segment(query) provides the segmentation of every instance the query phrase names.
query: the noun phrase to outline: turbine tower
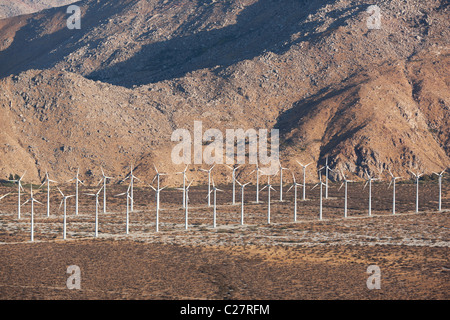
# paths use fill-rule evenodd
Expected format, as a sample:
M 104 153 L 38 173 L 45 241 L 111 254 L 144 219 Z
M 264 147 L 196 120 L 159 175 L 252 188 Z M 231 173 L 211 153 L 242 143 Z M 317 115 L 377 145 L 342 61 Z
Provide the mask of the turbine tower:
M 371 216 L 372 206 L 372 181 L 377 180 L 381 180 L 378 178 L 374 178 L 369 175 L 366 169 L 365 171 L 366 177 L 366 181 L 367 181 L 363 189 L 365 189 L 368 184 L 369 186 L 369 199 L 368 212 L 369 216 Z
M 85 184 L 79 179 L 79 167 L 77 170 L 76 176 L 72 179 L 67 182 L 75 181 L 76 185 L 76 191 L 75 198 L 76 196 L 75 211 L 76 215 L 78 215 L 78 210 L 79 196 L 78 198 L 79 190 L 79 183 L 83 185 Z
M 391 180 L 389 184 L 388 189 L 392 184 L 393 188 L 393 198 L 392 210 L 394 216 L 396 212 L 396 181 L 397 179 L 401 179 L 401 177 L 395 177 L 389 169 L 389 173 L 391 177 Z
M 106 213 L 106 189 L 107 179 L 114 179 L 111 177 L 106 176 L 102 167 L 101 168 L 102 173 L 103 187 L 103 196 L 104 194 L 103 201 L 103 212 Z
M 282 167 L 281 163 L 279 162 L 280 179 L 280 200 L 278 201 L 282 202 L 283 200 L 283 170 L 289 170 L 286 168 Z
M 187 164 L 185 168 L 182 172 L 178 172 L 175 174 L 182 174 L 183 176 L 183 208 L 185 208 L 186 202 L 185 196 L 186 180 L 186 172 L 188 168 L 188 166 Z
M 232 184 L 233 188 L 232 197 L 232 204 L 235 205 L 235 195 L 236 173 L 237 169 L 238 169 L 242 166 L 238 166 L 234 168 L 230 166 L 226 165 L 226 166 L 232 170 Z
M 306 169 L 310 164 L 311 166 L 312 162 L 308 163 L 309 164 L 304 165 L 298 161 L 297 161 L 300 166 L 302 166 L 303 170 L 303 201 L 307 200 L 306 199 Z
M 255 201 L 258 205 L 259 201 L 259 183 L 260 173 L 262 170 L 260 169 L 258 164 L 256 164 L 256 169 L 251 172 L 250 174 L 253 174 L 251 173 L 256 172 L 256 201 Z
M 131 196 L 130 195 L 130 189 L 131 185 L 129 185 L 127 191 L 127 192 L 116 195 L 114 196 L 117 197 L 121 196 L 126 195 L 126 233 L 128 236 L 129 232 L 129 209 Z
M 49 176 L 47 171 L 46 171 L 44 183 L 43 181 L 42 185 L 38 188 L 40 189 L 46 182 L 47 184 L 47 217 L 51 216 L 50 215 L 50 182 L 54 183 L 58 183 L 56 181 L 49 179 Z
M 123 181 L 130 179 L 130 211 L 133 212 L 134 210 L 134 179 L 135 179 L 139 181 L 141 180 L 133 174 L 133 166 L 131 163 L 131 169 L 129 174 L 128 175 Z
M 441 173 L 437 173 L 435 172 L 433 173 L 439 177 L 439 201 L 438 210 L 441 211 L 442 211 L 442 179 L 443 175 L 446 170 L 444 169 Z
M 245 184 L 241 184 L 237 179 L 236 182 L 240 185 L 241 189 L 241 225 L 244 225 L 244 192 L 245 186 L 246 186 L 251 182 L 249 182 Z
M 211 172 L 214 167 L 215 167 L 215 163 L 209 170 L 204 169 L 200 169 L 201 171 L 208 172 L 208 206 L 211 206 L 210 192 L 211 190 Z
M 10 182 L 14 182 L 18 184 L 18 219 L 22 218 L 21 217 L 21 190 L 24 191 L 23 187 L 21 182 L 23 178 L 26 173 L 26 170 L 24 173 L 19 179 L 15 180 L 9 180 Z
M 271 204 L 270 200 L 271 194 L 271 190 L 275 191 L 275 190 L 270 183 L 270 176 L 268 176 L 268 181 L 266 185 L 261 189 L 261 191 L 265 189 L 266 188 L 268 188 L 268 204 L 267 219 L 267 223 L 270 224 L 271 222 L 271 208 L 270 204 Z M 276 176 L 276 173 L 275 174 Z
M 345 184 L 345 192 L 344 209 L 344 217 L 347 218 L 348 208 L 348 182 L 355 182 L 352 180 L 348 180 L 344 174 L 342 170 L 341 171 L 341 172 L 344 182 L 343 182 L 338 190 L 339 191 Z
M 212 183 L 213 187 L 211 191 L 209 192 L 213 192 L 213 227 L 216 228 L 216 212 L 217 214 L 216 207 L 216 192 L 218 191 L 222 192 L 224 191 L 220 189 L 215 186 L 214 181 L 212 178 Z
M 98 192 L 94 194 L 86 193 L 86 195 L 93 196 L 96 198 L 96 205 L 95 222 L 95 237 L 98 237 L 98 219 L 99 199 L 99 195 L 103 188 L 103 185 Z
M 167 187 L 168 186 L 166 186 L 162 188 L 159 187 L 159 175 L 158 178 L 158 184 L 157 188 L 155 188 L 151 185 L 149 185 L 156 193 L 156 232 L 160 231 L 159 230 L 159 220 L 160 202 L 160 192 Z
M 322 168 L 318 170 L 319 174 L 319 181 L 316 185 L 315 184 L 311 190 L 320 185 L 320 197 L 319 214 L 319 220 L 322 220 L 323 214 L 323 186 L 326 185 L 322 180 L 322 176 L 320 172 L 324 167 L 322 167 Z
M 423 173 L 418 173 L 420 172 L 415 173 L 410 170 L 409 170 L 412 175 L 414 176 L 416 183 L 416 205 L 415 212 L 418 213 L 419 211 L 419 180 Z
M 289 189 L 286 191 L 289 192 L 293 187 L 294 189 L 294 220 L 296 223 L 297 219 L 297 188 L 298 186 L 302 187 L 302 185 L 296 182 L 295 176 L 293 172 L 292 173 L 293 183 Z
M 65 241 L 66 237 L 66 227 L 67 217 L 66 210 L 67 206 L 66 206 L 68 197 L 69 198 L 74 197 L 74 195 L 65 196 L 63 192 L 57 187 L 58 190 L 63 197 L 63 198 L 60 204 L 59 209 L 60 209 L 62 205 L 64 205 L 63 226 L 63 238 Z
M 31 185 L 30 194 L 30 198 L 22 204 L 23 207 L 26 203 L 31 202 L 31 240 L 33 243 L 34 239 L 34 202 L 36 202 L 42 205 L 42 203 L 35 199 L 33 195 L 33 191 L 32 184 Z

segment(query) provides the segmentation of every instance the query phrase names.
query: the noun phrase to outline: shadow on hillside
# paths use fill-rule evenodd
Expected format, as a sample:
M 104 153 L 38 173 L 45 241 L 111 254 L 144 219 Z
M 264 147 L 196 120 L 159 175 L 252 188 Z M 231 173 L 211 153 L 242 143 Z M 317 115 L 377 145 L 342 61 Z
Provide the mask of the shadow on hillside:
M 217 73 L 235 63 L 257 57 L 267 51 L 282 54 L 292 46 L 304 41 L 313 41 L 320 40 L 322 35 L 342 24 L 348 18 L 347 13 L 355 10 L 355 6 L 326 13 L 327 17 L 336 19 L 325 31 L 317 32 L 316 28 L 320 26 L 318 22 L 305 22 L 309 14 L 314 14 L 333 0 L 260 0 L 242 10 L 237 19 L 236 23 L 222 28 L 196 33 L 146 45 L 130 59 L 114 65 L 105 65 L 109 62 L 104 60 L 105 67 L 88 74 L 87 78 L 126 87 L 147 84 L 181 77 L 190 72 L 206 68 L 210 68 Z M 64 27 L 48 35 L 38 36 L 40 32 L 52 17 L 59 15 L 58 23 L 65 24 L 65 7 L 50 9 L 47 13 L 38 15 L 16 33 L 15 40 L 9 48 L 0 53 L 0 61 L 9 61 L 0 67 L 0 78 L 32 69 L 46 69 L 50 68 L 87 43 L 80 40 L 93 29 L 112 16 L 124 10 L 125 3 L 88 1 L 84 4 L 89 7 L 82 19 L 82 30 L 69 30 Z M 101 39 L 89 42 L 91 48 L 95 48 Z M 364 11 L 366 7 L 360 6 L 353 14 Z M 297 34 L 294 40 L 293 34 Z
M 238 17 L 236 23 L 222 28 L 174 38 L 169 40 L 151 44 L 143 47 L 141 51 L 130 59 L 123 62 L 92 73 L 86 77 L 92 79 L 128 87 L 162 81 L 182 77 L 186 74 L 194 71 L 209 68 L 218 73 L 231 65 L 241 61 L 252 59 L 269 51 L 279 54 L 283 54 L 292 46 L 304 41 L 313 41 L 320 38 L 323 32 L 313 32 L 320 25 L 316 22 L 305 22 L 308 15 L 316 13 L 318 9 L 333 1 L 325 0 L 320 1 L 292 0 L 277 1 L 273 0 L 261 0 L 245 8 Z M 336 19 L 327 30 L 331 29 L 341 24 L 347 18 L 341 18 L 347 11 L 354 10 L 353 6 L 342 11 L 331 12 L 327 15 Z M 292 36 L 297 33 L 300 35 L 293 41 Z M 301 32 L 309 32 L 306 36 Z

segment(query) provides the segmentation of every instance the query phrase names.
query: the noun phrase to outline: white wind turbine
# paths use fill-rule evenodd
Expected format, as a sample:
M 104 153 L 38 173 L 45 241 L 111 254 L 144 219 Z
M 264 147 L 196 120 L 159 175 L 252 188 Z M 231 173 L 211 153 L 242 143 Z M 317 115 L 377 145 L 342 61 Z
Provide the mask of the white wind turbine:
M 377 178 L 374 178 L 369 175 L 366 169 L 365 170 L 366 178 L 366 182 L 363 189 L 365 189 L 366 186 L 369 185 L 369 197 L 368 212 L 369 216 L 371 216 L 372 208 L 372 181 L 379 180 L 381 179 Z
M 249 182 L 245 184 L 241 184 L 237 179 L 236 182 L 240 185 L 241 189 L 241 225 L 245 224 L 244 223 L 244 192 L 245 186 L 246 186 L 251 182 Z
M 214 167 L 215 167 L 215 163 L 209 170 L 204 169 L 200 169 L 201 171 L 208 172 L 208 206 L 211 206 L 210 196 L 211 186 L 211 172 Z
M 157 188 L 155 188 L 151 185 L 148 185 L 155 191 L 156 201 L 156 232 L 160 231 L 159 230 L 159 220 L 160 202 L 160 192 L 167 187 L 167 186 L 160 188 L 159 183 L 159 175 L 158 177 L 158 181 Z
M 326 164 L 320 169 L 324 169 L 325 167 L 326 174 L 325 191 L 325 199 L 328 199 L 328 187 L 329 175 L 329 171 L 332 171 L 330 167 L 328 165 L 328 155 L 326 158 Z
M 302 185 L 296 182 L 295 176 L 293 172 L 292 173 L 293 183 L 289 189 L 286 191 L 289 192 L 293 187 L 294 189 L 294 221 L 297 221 L 297 188 L 298 186 L 302 187 Z
M 410 170 L 409 170 L 412 175 L 414 176 L 416 183 L 416 207 L 415 211 L 416 213 L 419 212 L 419 180 L 423 173 L 418 173 L 420 172 L 415 173 Z
M 230 166 L 226 165 L 226 166 L 232 170 L 232 184 L 233 188 L 232 197 L 232 204 L 235 205 L 235 193 L 236 175 L 236 171 L 242 166 L 238 166 L 234 168 Z
M 393 200 L 392 211 L 394 215 L 396 212 L 396 181 L 397 179 L 401 179 L 401 177 L 395 177 L 389 169 L 389 173 L 391 177 L 391 180 L 389 184 L 388 189 L 392 184 L 393 188 Z
M 283 200 L 283 170 L 289 170 L 286 168 L 282 167 L 281 163 L 279 163 L 280 179 L 280 200 L 278 201 L 282 202 Z
M 133 165 L 131 165 L 131 170 L 129 174 L 123 181 L 130 179 L 130 211 L 133 212 L 134 210 L 134 179 L 135 179 L 139 181 L 140 179 L 133 174 Z
M 307 200 L 306 199 L 306 169 L 310 164 L 311 166 L 312 162 L 308 163 L 309 164 L 304 165 L 298 161 L 297 161 L 300 166 L 302 166 L 303 170 L 303 201 Z
M 65 196 L 63 192 L 57 187 L 58 191 L 60 192 L 63 197 L 59 207 L 60 209 L 62 205 L 64 205 L 63 226 L 63 238 L 65 241 L 66 237 L 66 227 L 67 215 L 66 210 L 67 206 L 66 206 L 68 197 L 69 198 L 74 197 L 74 195 Z
M 322 220 L 323 214 L 323 186 L 326 185 L 322 180 L 322 176 L 320 172 L 324 167 L 323 167 L 317 171 L 319 171 L 319 181 L 316 185 L 315 184 L 311 190 L 320 185 L 320 197 L 319 214 L 319 220 Z
M 187 179 L 186 176 L 186 172 L 188 168 L 188 166 L 187 164 L 185 168 L 182 172 L 178 172 L 175 174 L 182 174 L 183 176 L 183 207 L 184 209 L 186 204 L 185 193 L 186 183 Z
M 267 186 L 268 190 L 268 205 L 267 218 L 268 224 L 270 224 L 271 218 L 271 204 L 270 200 L 271 196 L 271 190 L 275 191 L 275 190 L 270 183 L 270 176 L 268 176 L 268 180 L 267 185 L 264 186 L 261 190 L 261 191 L 265 189 Z
M 175 188 L 178 190 L 184 190 L 186 199 L 185 214 L 185 228 L 187 231 L 188 227 L 188 213 L 189 195 L 189 189 L 193 181 L 192 180 L 186 188 Z
M 117 197 L 121 196 L 126 195 L 126 234 L 129 234 L 129 215 L 130 209 L 129 211 L 131 197 L 130 194 L 130 189 L 131 185 L 129 185 L 127 191 L 127 192 L 115 195 L 115 197 Z
M 103 181 L 103 212 L 106 213 L 106 189 L 107 179 L 114 179 L 111 177 L 106 176 L 102 167 L 101 166 L 102 178 L 99 183 Z
M 51 216 L 50 215 L 50 182 L 54 183 L 58 183 L 56 181 L 49 179 L 48 171 L 47 173 L 46 171 L 45 178 L 45 179 L 41 186 L 40 185 L 39 190 L 46 182 L 47 184 L 47 217 Z
M 212 183 L 213 187 L 211 191 L 209 192 L 213 192 L 213 227 L 216 228 L 216 217 L 217 213 L 216 208 L 216 192 L 218 191 L 222 192 L 224 191 L 220 189 L 215 186 L 214 181 L 212 178 Z
M 22 204 L 23 207 L 26 203 L 31 202 L 31 241 L 34 241 L 34 202 L 36 202 L 42 205 L 42 203 L 35 199 L 34 200 L 32 185 L 31 186 L 30 193 L 30 197 L 27 201 Z
M 14 182 L 18 184 L 18 219 L 20 219 L 21 215 L 21 190 L 24 191 L 23 187 L 21 182 L 26 172 L 26 170 L 24 173 L 19 179 L 15 180 L 9 180 L 10 182 Z
M 348 182 L 355 182 L 352 180 L 348 180 L 344 174 L 342 170 L 341 171 L 341 172 L 344 182 L 343 182 L 338 190 L 340 190 L 345 184 L 345 190 L 344 211 L 344 217 L 347 218 L 348 208 Z
M 250 174 L 253 174 L 251 173 L 256 172 L 256 203 L 259 203 L 259 183 L 260 173 L 262 170 L 260 169 L 258 164 L 256 164 L 256 169 L 251 172 Z
M 77 170 L 76 176 L 72 179 L 67 182 L 75 181 L 76 185 L 76 192 L 75 196 L 76 200 L 75 207 L 75 211 L 76 215 L 78 215 L 78 211 L 79 195 L 78 197 L 79 191 L 79 183 L 83 185 L 85 184 L 79 179 L 79 167 Z
M 441 173 L 437 173 L 435 172 L 433 173 L 439 177 L 439 206 L 438 204 L 439 211 L 442 211 L 442 179 L 443 175 L 446 170 L 444 169 Z
M 99 202 L 99 195 L 103 188 L 103 185 L 98 192 L 94 194 L 86 193 L 86 195 L 93 196 L 96 198 L 96 202 L 95 207 L 96 205 L 95 222 L 95 237 L 98 237 L 98 220 Z

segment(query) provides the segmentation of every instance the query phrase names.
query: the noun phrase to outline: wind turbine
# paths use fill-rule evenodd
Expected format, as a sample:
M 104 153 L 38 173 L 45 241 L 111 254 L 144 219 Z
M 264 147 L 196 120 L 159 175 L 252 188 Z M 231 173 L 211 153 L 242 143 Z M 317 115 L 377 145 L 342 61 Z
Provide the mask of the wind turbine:
M 75 181 L 76 183 L 76 196 L 75 194 L 76 199 L 75 210 L 77 216 L 78 214 L 78 205 L 79 199 L 78 195 L 79 185 L 80 182 L 83 186 L 84 184 L 79 178 L 79 169 L 78 167 L 77 172 L 75 178 L 72 179 L 67 182 Z
M 340 190 L 345 184 L 345 193 L 344 210 L 344 217 L 347 218 L 348 206 L 348 182 L 355 182 L 352 180 L 348 180 L 344 174 L 342 170 L 341 169 L 341 173 L 344 180 L 344 182 L 343 182 L 338 190 Z
M 184 189 L 185 191 L 186 183 L 186 172 L 188 168 L 188 166 L 187 164 L 185 168 L 182 172 L 178 172 L 175 174 L 182 174 L 183 176 L 183 207 L 184 209 L 186 204 L 185 194 Z
M 157 188 L 154 188 L 152 185 L 148 185 L 156 192 L 156 232 L 160 231 L 159 230 L 159 220 L 160 202 L 160 192 L 167 187 L 168 186 L 166 186 L 162 188 L 159 187 L 159 175 L 158 178 L 158 183 Z M 156 167 L 155 168 L 156 170 Z
M 329 172 L 331 169 L 328 165 L 328 155 L 326 158 L 326 162 L 325 166 L 322 167 L 321 170 L 324 169 L 325 169 L 326 174 L 325 191 L 325 199 L 328 199 L 328 182 Z
M 234 168 L 230 166 L 226 165 L 226 166 L 232 170 L 232 183 L 233 187 L 232 200 L 232 204 L 235 205 L 235 190 L 236 176 L 236 172 L 241 166 L 236 167 Z
M 268 180 L 267 185 L 264 186 L 261 190 L 261 191 L 265 189 L 267 186 L 268 190 L 268 204 L 267 219 L 269 225 L 270 223 L 271 213 L 270 200 L 271 194 L 271 190 L 275 191 L 275 190 L 270 183 L 270 176 L 268 176 Z
M 63 197 L 59 207 L 60 209 L 62 205 L 64 205 L 64 209 L 63 224 L 63 238 L 65 241 L 66 237 L 66 221 L 67 217 L 66 212 L 66 203 L 68 198 L 74 197 L 74 195 L 65 196 L 63 192 L 57 187 L 58 191 L 60 192 Z
M 139 180 L 137 181 L 141 180 L 133 174 L 133 165 L 131 165 L 131 170 L 129 174 L 124 180 L 124 181 L 128 179 L 129 177 L 130 181 L 130 211 L 133 212 L 134 210 L 134 179 Z
M 241 189 L 241 225 L 245 224 L 244 223 L 244 192 L 245 186 L 246 186 L 251 182 L 249 182 L 245 184 L 241 184 L 237 179 L 236 182 L 240 185 Z
M 282 202 L 283 200 L 283 170 L 289 170 L 286 168 L 282 167 L 281 163 L 279 163 L 280 179 L 280 200 L 278 201 Z
M 86 195 L 93 196 L 96 198 L 96 205 L 95 222 L 95 237 L 98 237 L 98 215 L 99 199 L 99 195 L 103 188 L 103 185 L 98 192 L 94 194 L 86 193 Z
M 319 181 L 316 185 L 315 184 L 311 190 L 320 185 L 320 199 L 319 216 L 319 220 L 322 220 L 323 214 L 323 188 L 324 184 L 326 187 L 326 184 L 322 182 L 322 176 L 320 172 L 324 167 L 323 167 L 317 171 L 319 171 Z
M 211 206 L 210 196 L 211 186 L 211 172 L 215 165 L 215 164 L 208 170 L 204 169 L 200 169 L 201 171 L 208 172 L 208 206 Z
M 216 191 L 220 191 L 222 192 L 224 191 L 220 189 L 215 186 L 214 181 L 212 178 L 212 183 L 213 187 L 211 191 L 209 192 L 213 192 L 213 227 L 216 228 Z
M 258 163 L 257 165 L 256 163 L 256 169 L 251 172 L 250 174 L 253 174 L 251 173 L 256 172 L 256 203 L 259 203 L 259 183 L 260 171 L 262 171 L 259 167 Z
M 34 198 L 33 194 L 32 183 L 31 185 L 30 194 L 30 198 L 25 202 L 21 205 L 23 206 L 27 203 L 31 201 L 31 241 L 34 241 L 34 202 L 36 202 L 40 204 L 43 204 Z
M 307 163 L 309 164 L 304 165 L 298 161 L 297 161 L 300 166 L 302 166 L 303 170 L 303 201 L 307 200 L 306 199 L 306 168 L 313 162 Z
M 50 215 L 50 182 L 57 183 L 56 181 L 49 179 L 49 176 L 47 171 L 46 171 L 44 183 L 43 181 L 42 185 L 38 188 L 40 189 L 46 182 L 47 184 L 47 217 L 51 216 Z
M 187 231 L 188 227 L 188 212 L 189 194 L 189 189 L 193 181 L 191 181 L 187 187 L 183 189 L 184 188 L 177 188 L 177 190 L 184 190 L 186 198 L 185 215 L 185 228 Z
M 366 177 L 367 182 L 365 184 L 363 190 L 369 183 L 369 205 L 368 210 L 369 216 L 371 216 L 372 206 L 372 181 L 377 180 L 381 180 L 378 178 L 374 178 L 369 175 L 366 169 L 365 172 L 367 179 Z
M 114 196 L 117 197 L 121 196 L 126 195 L 126 234 L 129 234 L 129 209 L 131 196 L 130 195 L 130 189 L 131 185 L 128 186 L 127 192 L 116 195 Z
M 8 180 L 11 182 L 16 182 L 18 185 L 18 219 L 20 219 L 21 215 L 21 190 L 24 191 L 23 187 L 21 182 L 26 172 L 26 170 L 24 173 L 19 179 L 15 180 Z
M 390 188 L 392 184 L 392 214 L 395 214 L 395 181 L 396 183 L 397 179 L 401 179 L 403 177 L 396 177 L 392 174 L 391 170 L 389 170 L 389 174 L 391 177 L 391 182 L 390 180 L 388 188 Z
M 439 211 L 442 211 L 442 179 L 443 175 L 446 170 L 444 169 L 441 173 L 437 173 L 435 172 L 433 173 L 439 177 Z
M 419 180 L 423 173 L 418 173 L 420 172 L 415 173 L 410 170 L 409 170 L 412 175 L 414 176 L 416 183 L 416 213 L 419 212 Z
M 114 179 L 111 177 L 106 176 L 102 167 L 101 166 L 102 178 L 100 181 L 100 182 L 103 181 L 103 196 L 104 194 L 103 201 L 103 212 L 106 213 L 106 189 L 107 179 Z
M 293 187 L 294 189 L 294 221 L 297 221 L 297 187 L 299 186 L 301 187 L 302 185 L 296 182 L 295 176 L 293 172 L 292 173 L 293 183 L 289 189 L 286 191 L 289 192 Z

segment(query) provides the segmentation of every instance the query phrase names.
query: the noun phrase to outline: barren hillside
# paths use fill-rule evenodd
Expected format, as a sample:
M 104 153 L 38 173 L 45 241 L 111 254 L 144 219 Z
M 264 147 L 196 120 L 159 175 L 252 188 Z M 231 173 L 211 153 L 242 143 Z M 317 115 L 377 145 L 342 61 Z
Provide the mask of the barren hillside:
M 54 7 L 58 7 L 66 5 L 78 1 L 76 0 L 12 0 L 0 0 L 0 19 L 22 15 L 36 12 Z
M 98 177 L 101 165 L 111 174 L 124 177 L 131 161 L 136 165 L 138 176 L 149 179 L 154 175 L 153 164 L 168 172 L 180 171 L 182 166 L 173 166 L 169 155 L 173 146 L 169 136 L 177 127 L 192 130 L 194 121 L 203 121 L 204 130 L 214 128 L 224 131 L 228 128 L 279 128 L 281 133 L 281 160 L 293 168 L 296 160 L 313 161 L 319 168 L 328 155 L 332 167 L 347 169 L 362 177 L 364 168 L 376 173 L 382 168 L 401 173 L 416 167 L 428 173 L 448 167 L 450 162 L 449 25 L 448 3 L 444 1 L 378 1 L 382 16 L 381 29 L 367 29 L 369 1 L 230 0 L 226 1 L 86 0 L 78 3 L 82 9 L 82 30 L 67 30 L 65 7 L 55 8 L 31 15 L 0 20 L 0 101 L 2 129 L 0 133 L 0 178 L 27 170 L 27 180 L 41 180 L 46 169 L 59 180 L 70 177 L 79 165 L 84 179 Z M 221 174 L 216 180 L 229 181 L 228 169 L 218 168 Z M 204 173 L 194 171 L 190 175 L 204 180 Z M 168 182 L 178 183 L 179 176 L 168 177 Z M 308 180 L 317 179 L 316 175 L 311 169 Z

